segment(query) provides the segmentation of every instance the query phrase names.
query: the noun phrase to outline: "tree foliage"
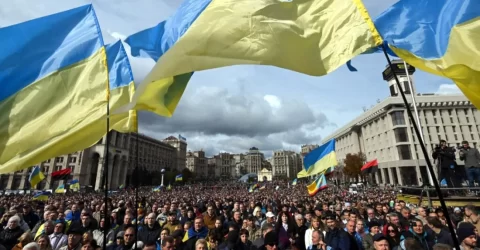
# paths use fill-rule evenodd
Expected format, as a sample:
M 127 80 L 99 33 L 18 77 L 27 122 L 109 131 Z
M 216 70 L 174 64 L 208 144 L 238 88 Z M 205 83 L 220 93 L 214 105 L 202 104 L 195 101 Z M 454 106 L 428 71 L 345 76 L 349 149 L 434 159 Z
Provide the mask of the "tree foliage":
M 183 182 L 187 182 L 194 179 L 194 173 L 187 168 L 185 168 L 182 170 Z
M 362 153 L 360 152 L 356 154 L 347 154 L 346 157 L 343 162 L 344 164 L 343 173 L 348 177 L 355 178 L 362 173 L 360 171 L 366 160 L 366 156 Z

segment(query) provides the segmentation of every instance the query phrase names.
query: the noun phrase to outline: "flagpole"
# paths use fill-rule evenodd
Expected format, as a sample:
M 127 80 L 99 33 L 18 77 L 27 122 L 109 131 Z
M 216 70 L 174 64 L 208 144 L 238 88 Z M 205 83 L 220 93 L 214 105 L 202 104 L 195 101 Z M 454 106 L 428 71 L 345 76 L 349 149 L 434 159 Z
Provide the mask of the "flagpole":
M 413 127 L 417 137 L 425 159 L 427 167 L 430 173 L 434 177 L 435 175 L 434 170 L 432 165 L 422 136 L 421 135 L 419 127 L 416 123 L 412 112 L 410 108 L 410 104 L 408 102 L 395 70 L 392 70 L 393 75 L 397 86 L 402 98 L 406 108 L 407 113 L 411 121 L 414 125 Z M 454 226 L 453 225 L 448 212 L 445 212 L 444 214 L 456 250 L 460 250 L 459 242 L 455 234 Z M 436 178 L 432 178 L 433 183 L 437 193 L 443 211 L 448 211 L 446 204 L 437 179 Z M 393 69 L 391 61 L 386 49 L 385 44 L 382 47 L 385 56 L 388 63 L 389 67 Z
M 416 121 L 418 123 L 413 125 L 418 125 L 420 134 L 420 138 L 424 141 L 423 131 L 421 121 L 419 117 L 419 113 L 417 107 L 416 99 L 412 82 L 411 83 L 410 75 L 409 75 L 407 63 L 404 60 L 404 65 L 405 71 L 407 78 L 410 90 L 411 100 L 412 98 L 412 103 L 414 110 Z M 428 179 L 430 186 L 433 186 L 433 180 L 432 176 L 429 171 L 428 174 Z M 419 159 L 417 159 L 417 162 L 419 162 Z
M 138 121 L 137 119 L 137 123 L 136 142 L 136 151 L 135 172 L 134 178 L 135 180 L 135 191 L 134 189 L 135 195 L 135 216 L 136 220 L 135 231 L 135 241 L 134 246 L 135 250 L 137 248 L 138 234 L 138 223 L 139 225 L 138 218 L 138 197 L 139 177 L 138 169 L 139 161 L 139 136 L 138 125 Z
M 107 113 L 106 122 L 106 136 L 105 140 L 104 159 L 104 214 L 104 219 L 105 221 L 109 220 L 110 223 L 110 217 L 108 213 L 108 188 L 109 190 L 108 176 L 109 170 L 108 172 L 109 164 L 109 158 L 110 136 L 110 101 L 109 86 L 107 86 L 107 108 L 106 115 Z M 107 249 L 107 235 L 108 231 L 104 230 L 103 249 Z M 110 224 L 109 222 L 108 225 Z

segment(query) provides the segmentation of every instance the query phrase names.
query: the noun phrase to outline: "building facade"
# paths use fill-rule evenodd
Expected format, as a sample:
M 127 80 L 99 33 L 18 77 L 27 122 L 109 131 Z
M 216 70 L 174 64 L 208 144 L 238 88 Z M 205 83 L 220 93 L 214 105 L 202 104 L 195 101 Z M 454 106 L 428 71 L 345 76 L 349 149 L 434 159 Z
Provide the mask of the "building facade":
M 274 151 L 272 158 L 270 162 L 272 165 L 272 173 L 273 177 L 287 178 L 290 179 L 294 178 L 297 174 L 297 173 L 301 171 L 302 165 L 302 159 L 301 155 L 295 152 L 291 151 L 283 150 L 278 151 Z
M 262 163 L 263 165 L 265 161 L 264 154 L 257 148 L 252 146 L 246 154 L 244 160 L 244 167 L 247 173 L 258 173 L 262 168 Z
M 390 96 L 324 139 L 323 144 L 334 138 L 336 142 L 336 152 L 339 163 L 342 163 L 348 153 L 355 153 L 362 152 L 367 156 L 367 161 L 377 159 L 379 164 L 379 170 L 375 175 L 374 181 L 384 184 L 415 185 L 420 185 L 428 182 L 428 173 L 425 158 L 420 147 L 419 141 L 414 130 L 414 125 L 408 116 L 407 111 L 391 73 L 391 69 L 388 66 L 384 72 L 384 79 L 388 82 L 390 89 Z M 415 70 L 407 66 L 409 73 L 407 76 L 404 67 L 397 73 L 403 90 L 413 111 L 411 92 L 415 95 L 423 138 L 430 157 L 433 150 L 439 143 L 441 139 L 446 140 L 449 146 L 456 147 L 464 140 L 468 141 L 471 147 L 478 147 L 480 140 L 479 136 L 480 128 L 480 113 L 464 95 L 447 95 L 419 94 L 415 93 L 414 83 L 412 75 Z M 403 62 L 394 61 L 394 65 L 403 65 Z M 461 161 L 457 161 L 458 165 L 463 165 Z M 412 84 L 408 83 L 409 77 Z
M 196 178 L 201 179 L 207 178 L 208 174 L 207 162 L 207 158 L 205 157 L 205 153 L 203 150 L 199 150 L 201 151 L 188 152 L 186 156 L 186 168 L 190 170 L 193 174 L 194 173 Z
M 168 144 L 141 134 L 129 133 L 120 133 L 116 131 L 110 131 L 110 138 L 109 153 L 105 152 L 106 148 L 106 135 L 94 145 L 84 150 L 73 153 L 52 158 L 38 164 L 46 177 L 46 179 L 37 185 L 36 189 L 55 189 L 65 181 L 52 181 L 51 177 L 51 173 L 63 169 L 69 168 L 73 171 L 69 179 L 78 179 L 81 186 L 85 186 L 96 190 L 104 188 L 104 166 L 108 163 L 109 189 L 115 189 L 130 182 L 128 176 L 130 176 L 137 163 L 137 154 L 138 156 L 138 167 L 149 172 L 159 172 L 163 168 L 173 168 L 177 166 L 178 149 Z M 32 167 L 24 170 L 0 176 L 0 189 L 5 190 L 9 189 L 12 190 L 31 189 L 28 180 Z M 137 138 L 138 140 L 138 155 L 137 152 Z M 108 158 L 104 157 L 108 154 Z
M 169 136 L 162 141 L 176 148 L 176 169 L 177 171 L 181 171 L 186 168 L 186 162 L 187 144 L 185 140 L 171 136 Z

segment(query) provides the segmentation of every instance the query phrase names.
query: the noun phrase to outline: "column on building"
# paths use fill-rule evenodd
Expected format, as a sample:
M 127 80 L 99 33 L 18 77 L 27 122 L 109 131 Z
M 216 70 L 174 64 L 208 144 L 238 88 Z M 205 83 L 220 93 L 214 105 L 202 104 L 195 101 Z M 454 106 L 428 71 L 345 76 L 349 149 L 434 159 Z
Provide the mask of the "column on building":
M 415 169 L 417 178 L 419 185 L 420 183 L 425 184 L 429 182 L 428 178 L 425 180 L 422 176 L 419 164 L 418 163 L 418 159 L 415 167 Z
M 395 180 L 393 175 L 392 168 L 388 167 L 390 168 L 387 168 L 387 170 L 389 177 L 390 183 L 395 184 L 397 183 L 394 183 L 394 181 Z
M 385 175 L 385 170 L 384 172 L 383 168 L 379 168 L 380 173 L 382 177 L 382 179 L 385 185 L 386 183 L 387 185 L 387 179 Z
M 397 176 L 398 183 L 395 184 L 402 185 L 403 185 L 403 178 L 401 174 L 401 167 L 395 167 L 394 170 Z
M 99 157 L 97 172 L 95 184 L 95 190 L 99 190 L 99 189 L 103 188 L 102 185 L 103 181 L 104 161 L 102 157 L 100 159 Z

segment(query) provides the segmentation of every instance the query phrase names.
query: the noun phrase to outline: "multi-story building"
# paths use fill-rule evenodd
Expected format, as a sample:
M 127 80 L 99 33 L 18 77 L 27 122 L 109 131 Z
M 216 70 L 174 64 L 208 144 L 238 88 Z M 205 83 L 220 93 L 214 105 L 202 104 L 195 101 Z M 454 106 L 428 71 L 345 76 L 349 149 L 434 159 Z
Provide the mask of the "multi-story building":
M 264 154 L 260 152 L 258 148 L 254 147 L 251 147 L 247 153 L 246 153 L 244 161 L 244 166 L 247 173 L 257 173 L 262 170 L 262 165 L 265 160 L 264 158 Z
M 142 134 L 132 133 L 127 134 L 128 139 L 129 161 L 128 168 L 129 178 L 125 179 L 126 183 L 121 184 L 129 184 L 134 183 L 134 177 L 133 173 L 137 163 L 140 170 L 146 172 L 154 174 L 160 174 L 162 169 L 175 169 L 177 165 L 177 149 L 171 145 L 161 141 Z M 138 155 L 137 153 L 137 139 L 138 141 Z M 137 154 L 138 156 L 138 162 L 137 161 Z
M 177 138 L 173 136 L 170 136 L 162 141 L 172 146 L 177 149 L 176 156 L 176 170 L 181 171 L 185 168 L 186 168 L 186 161 L 187 145 L 186 141 L 179 136 L 179 138 Z
M 298 172 L 301 171 L 301 161 L 302 157 L 298 153 L 291 151 L 283 150 L 278 151 L 274 151 L 272 158 L 270 162 L 272 165 L 272 173 L 274 178 L 281 177 L 285 177 L 289 179 L 297 175 Z
M 415 95 L 424 142 L 430 155 L 437 144 L 444 138 L 452 146 L 459 146 L 463 140 L 469 141 L 471 147 L 477 147 L 480 142 L 480 113 L 464 95 L 447 95 L 419 94 L 415 93 L 413 78 L 414 68 L 408 65 L 408 76 L 401 61 L 393 61 L 394 69 L 387 67 L 384 73 L 384 80 L 388 81 L 390 89 L 390 96 L 324 139 L 323 144 L 334 138 L 336 142 L 336 150 L 338 161 L 342 163 L 347 153 L 363 152 L 369 160 L 377 159 L 379 164 L 379 171 L 375 175 L 374 181 L 378 183 L 391 183 L 403 185 L 417 185 L 428 182 L 428 172 L 424 155 L 421 150 L 418 138 L 414 131 L 413 122 L 409 119 L 406 109 L 392 75 L 392 69 L 396 72 L 400 80 L 404 92 L 413 111 L 411 92 Z M 408 83 L 409 77 L 412 85 Z M 459 166 L 463 163 L 458 161 Z
M 37 185 L 36 189 L 55 189 L 58 185 L 63 183 L 63 181 L 58 181 L 52 182 L 51 175 L 52 172 L 68 168 L 72 169 L 71 179 L 78 179 L 81 186 L 86 186 L 96 190 L 100 189 L 104 187 L 104 165 L 108 163 L 109 187 L 116 188 L 121 185 L 130 183 L 127 175 L 132 173 L 138 162 L 138 167 L 149 172 L 159 172 L 162 168 L 177 167 L 177 149 L 170 145 L 146 136 L 133 133 L 120 133 L 116 131 L 111 131 L 110 136 L 109 153 L 106 152 L 106 136 L 99 140 L 98 143 L 84 150 L 65 155 L 55 157 L 38 164 L 45 175 L 46 179 Z M 31 168 L 0 176 L 0 189 L 4 190 L 9 189 L 14 190 L 30 188 L 28 180 Z M 137 162 L 137 146 L 136 144 L 137 138 L 139 143 L 138 158 Z M 109 155 L 107 160 L 104 155 Z
M 208 175 L 207 162 L 207 158 L 205 157 L 205 153 L 203 150 L 199 150 L 201 151 L 188 152 L 186 158 L 186 168 L 190 170 L 193 174 L 194 173 L 196 178 L 202 179 L 207 177 Z
M 235 176 L 235 170 L 236 164 L 234 155 L 229 153 L 220 153 L 212 158 L 216 159 L 215 160 L 215 177 L 230 178 L 234 176 Z

